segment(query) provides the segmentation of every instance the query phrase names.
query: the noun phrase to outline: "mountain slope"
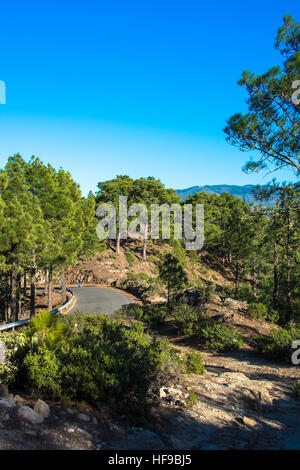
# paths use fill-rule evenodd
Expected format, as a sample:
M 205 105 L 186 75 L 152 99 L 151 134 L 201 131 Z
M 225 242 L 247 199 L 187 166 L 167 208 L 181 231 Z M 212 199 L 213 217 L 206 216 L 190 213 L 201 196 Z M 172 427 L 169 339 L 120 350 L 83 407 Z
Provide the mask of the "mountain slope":
M 204 191 L 210 194 L 221 194 L 226 192 L 235 196 L 241 198 L 247 202 L 252 202 L 257 203 L 253 193 L 257 185 L 246 185 L 242 186 L 221 184 L 222 185 L 216 185 L 194 186 L 189 188 L 176 190 L 178 195 L 184 200 L 190 195 L 196 194 L 196 193 Z M 276 198 L 277 197 L 273 197 L 269 200 L 264 202 L 265 205 L 274 205 Z M 260 186 L 263 188 L 267 188 L 266 184 L 265 186 Z

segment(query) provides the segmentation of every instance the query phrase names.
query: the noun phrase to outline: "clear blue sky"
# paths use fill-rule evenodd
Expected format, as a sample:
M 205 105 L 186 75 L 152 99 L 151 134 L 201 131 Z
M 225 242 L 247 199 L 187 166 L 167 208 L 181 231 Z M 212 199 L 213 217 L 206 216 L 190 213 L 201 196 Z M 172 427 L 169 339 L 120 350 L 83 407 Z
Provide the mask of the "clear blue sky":
M 262 175 L 245 175 L 241 169 L 248 155 L 240 152 L 226 143 L 222 130 L 228 117 L 235 112 L 245 110 L 245 93 L 236 83 L 245 68 L 259 74 L 280 61 L 280 57 L 273 47 L 275 35 L 284 14 L 289 13 L 299 20 L 300 7 L 295 0 L 273 1 L 254 0 L 250 2 L 232 1 L 161 0 L 117 1 L 29 1 L 3 2 L 1 6 L 0 51 L 0 80 L 5 80 L 7 89 L 7 105 L 0 105 L 0 166 L 4 165 L 7 156 L 19 152 L 27 159 L 33 154 L 57 167 L 62 166 L 70 171 L 75 180 L 81 184 L 84 193 L 96 189 L 96 182 L 112 178 L 117 174 L 128 174 L 133 177 L 146 176 L 159 177 L 168 187 L 183 188 L 199 184 L 254 184 L 269 181 Z M 291 172 L 276 173 L 276 177 L 281 180 L 293 178 Z

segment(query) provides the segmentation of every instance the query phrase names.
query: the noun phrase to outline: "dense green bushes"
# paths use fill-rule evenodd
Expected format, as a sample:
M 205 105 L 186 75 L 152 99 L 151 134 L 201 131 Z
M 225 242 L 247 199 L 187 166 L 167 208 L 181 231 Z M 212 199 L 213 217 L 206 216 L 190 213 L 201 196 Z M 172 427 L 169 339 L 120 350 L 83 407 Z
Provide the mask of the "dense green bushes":
M 185 372 L 189 374 L 193 374 L 204 375 L 205 371 L 204 365 L 204 361 L 201 353 L 193 351 L 187 354 L 186 354 L 183 360 L 184 368 Z
M 140 273 L 136 274 L 130 271 L 127 278 L 121 283 L 120 288 L 131 292 L 145 302 L 147 302 L 149 298 L 155 294 L 159 294 L 162 293 L 162 289 L 160 280 L 158 278 L 154 278 L 149 276 L 145 273 Z
M 126 259 L 129 265 L 132 266 L 133 266 L 136 260 L 136 256 L 135 255 L 132 251 L 128 251 L 126 254 Z
M 255 335 L 253 338 L 254 346 L 257 351 L 272 359 L 280 359 L 285 360 L 290 363 L 293 350 L 292 349 L 292 344 L 295 339 L 300 339 L 300 335 L 299 331 L 292 327 L 285 328 L 281 328 L 277 328 L 272 330 L 271 335 Z
M 268 307 L 264 304 L 260 302 L 253 302 L 248 305 L 248 309 L 247 313 L 250 318 L 254 319 L 265 320 L 265 319 L 274 322 L 278 322 L 279 320 L 279 315 L 276 310 L 272 309 L 268 309 Z
M 107 403 L 138 419 L 144 419 L 151 405 L 155 402 L 160 387 L 175 377 L 179 370 L 179 366 L 168 343 L 152 340 L 144 333 L 142 324 L 138 321 L 129 328 L 123 325 L 121 321 L 110 320 L 105 316 L 71 316 L 60 318 L 54 315 L 51 319 L 46 314 L 31 323 L 24 333 L 17 333 L 3 337 L 9 349 L 8 364 L 0 370 L 0 380 L 24 387 L 30 391 L 35 391 L 47 398 L 93 402 L 98 401 Z
M 154 304 L 147 306 L 142 307 L 137 304 L 131 304 L 126 310 L 127 314 L 137 320 L 141 320 L 147 323 L 150 328 L 153 329 L 159 328 L 163 323 L 167 316 L 169 312 L 168 308 L 166 304 Z
M 233 327 L 229 327 L 218 323 L 211 318 L 204 315 L 201 309 L 189 306 L 185 304 L 176 307 L 173 311 L 173 316 L 177 322 L 178 325 L 184 334 L 188 336 L 195 336 L 199 337 L 200 341 L 205 347 L 214 351 L 222 351 L 239 348 L 243 344 L 241 336 Z

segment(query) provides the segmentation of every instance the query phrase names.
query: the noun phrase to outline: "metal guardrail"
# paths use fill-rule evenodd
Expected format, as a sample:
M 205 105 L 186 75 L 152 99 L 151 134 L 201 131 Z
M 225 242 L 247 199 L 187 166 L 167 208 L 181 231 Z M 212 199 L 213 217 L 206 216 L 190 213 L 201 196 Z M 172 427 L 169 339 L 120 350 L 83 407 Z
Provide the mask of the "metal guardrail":
M 8 330 L 17 328 L 18 327 L 23 326 L 29 323 L 32 319 L 32 317 L 14 322 L 13 322 L 2 325 L 0 325 L 0 332 Z M 51 314 L 57 313 L 70 305 L 74 298 L 74 295 L 71 290 L 67 288 L 66 290 L 71 294 L 71 298 L 64 304 L 61 306 L 50 311 Z

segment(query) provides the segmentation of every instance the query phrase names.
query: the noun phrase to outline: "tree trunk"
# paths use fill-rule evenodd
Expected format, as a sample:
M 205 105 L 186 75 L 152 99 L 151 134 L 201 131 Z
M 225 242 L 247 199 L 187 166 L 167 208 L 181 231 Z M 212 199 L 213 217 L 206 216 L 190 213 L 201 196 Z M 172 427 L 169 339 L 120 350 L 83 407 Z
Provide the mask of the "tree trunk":
M 66 288 L 65 277 L 65 266 L 62 266 L 61 271 L 61 292 L 62 304 L 64 304 L 67 300 Z
M 11 315 L 10 295 L 10 282 L 9 277 L 6 273 L 6 280 L 5 299 L 5 319 L 6 323 L 10 321 Z
M 120 246 L 121 234 L 122 233 L 118 232 L 116 240 L 116 254 L 119 255 L 120 253 Z
M 16 271 L 15 266 L 13 266 L 11 272 L 11 317 L 12 321 L 17 321 L 17 294 L 16 296 L 17 282 Z
M 44 271 L 44 276 L 45 280 L 44 283 L 44 295 L 47 296 L 48 294 L 49 287 L 48 278 L 49 275 L 48 270 L 46 267 Z
M 257 300 L 257 262 L 256 257 L 254 257 L 253 264 L 253 295 L 255 300 Z
M 291 291 L 291 253 L 290 232 L 290 212 L 288 208 L 287 225 L 287 243 L 286 247 L 287 263 L 287 298 L 286 296 L 287 304 L 287 310 L 286 321 L 287 323 L 291 321 L 292 315 Z
M 278 303 L 279 289 L 278 269 L 278 236 L 279 235 L 275 234 L 274 245 L 274 249 L 273 268 L 273 282 L 274 286 L 273 291 L 273 306 L 276 307 L 277 301 Z
M 22 293 L 21 278 L 21 273 L 18 273 L 17 276 L 17 313 L 17 318 L 21 318 L 20 317 L 22 313 L 22 296 L 21 291 Z
M 23 292 L 24 298 L 26 298 L 27 288 L 27 272 L 25 268 L 24 272 L 23 283 Z
M 235 297 L 237 297 L 239 286 L 239 263 L 237 259 L 235 267 Z
M 145 229 L 143 243 L 143 254 L 142 258 L 143 262 L 146 262 L 147 260 L 147 246 L 148 230 L 148 223 L 145 224 Z
M 52 265 L 49 269 L 48 276 L 48 310 L 51 311 L 52 309 Z
M 37 268 L 33 267 L 30 274 L 31 276 L 31 284 L 30 303 L 30 315 L 31 317 L 35 316 L 35 299 L 36 281 L 35 277 L 36 275 L 36 269 Z

